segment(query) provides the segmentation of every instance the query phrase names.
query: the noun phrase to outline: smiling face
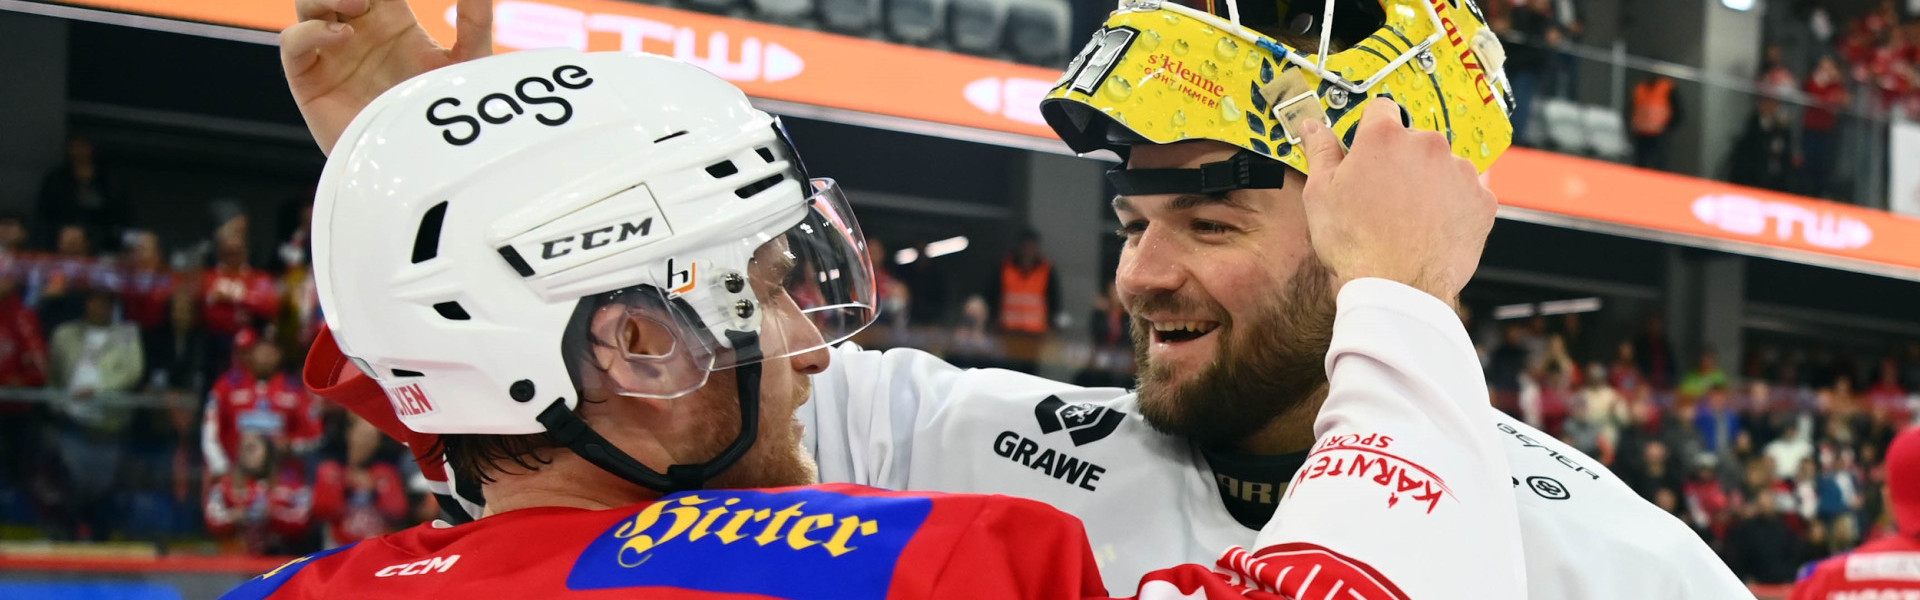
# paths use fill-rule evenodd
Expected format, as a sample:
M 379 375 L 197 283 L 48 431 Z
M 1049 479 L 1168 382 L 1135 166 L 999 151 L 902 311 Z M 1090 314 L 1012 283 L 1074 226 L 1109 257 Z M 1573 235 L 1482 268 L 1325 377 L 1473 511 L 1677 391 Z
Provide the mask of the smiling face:
M 1117 297 L 1134 318 L 1140 412 L 1155 428 L 1211 446 L 1234 446 L 1314 398 L 1326 383 L 1322 362 L 1330 341 L 1335 304 L 1330 287 L 1331 276 L 1311 250 L 1301 197 L 1305 176 L 1289 171 L 1284 188 L 1236 190 L 1221 196 L 1169 194 L 1120 197 L 1114 203 L 1126 239 L 1116 280 Z M 1129 169 L 1192 168 L 1232 157 L 1239 149 L 1218 142 L 1205 141 L 1133 148 Z

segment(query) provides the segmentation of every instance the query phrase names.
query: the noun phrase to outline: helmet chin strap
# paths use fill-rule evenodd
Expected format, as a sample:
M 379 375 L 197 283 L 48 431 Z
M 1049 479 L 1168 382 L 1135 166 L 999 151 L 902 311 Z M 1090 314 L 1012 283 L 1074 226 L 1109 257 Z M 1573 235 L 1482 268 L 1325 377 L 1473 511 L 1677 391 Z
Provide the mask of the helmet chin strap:
M 572 410 L 567 408 L 563 400 L 556 400 L 537 417 L 551 438 L 602 469 L 635 483 L 664 494 L 700 489 L 743 457 L 756 441 L 760 408 L 761 366 L 757 332 L 726 331 L 726 335 L 740 360 L 749 363 L 733 368 L 736 374 L 741 421 L 740 433 L 718 456 L 704 463 L 673 465 L 663 474 L 641 463 L 594 431 Z

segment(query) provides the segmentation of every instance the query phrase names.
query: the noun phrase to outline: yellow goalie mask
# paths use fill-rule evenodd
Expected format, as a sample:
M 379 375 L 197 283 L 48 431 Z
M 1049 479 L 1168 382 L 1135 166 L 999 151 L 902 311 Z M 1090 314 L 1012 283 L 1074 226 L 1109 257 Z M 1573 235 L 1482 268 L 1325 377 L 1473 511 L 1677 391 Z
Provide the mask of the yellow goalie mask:
M 1107 149 L 1125 157 L 1129 146 L 1203 139 L 1220 141 L 1246 150 L 1233 159 L 1193 169 L 1158 169 L 1132 175 L 1117 170 L 1112 179 L 1123 195 L 1163 193 L 1222 193 L 1230 189 L 1279 187 L 1285 172 L 1263 156 L 1305 173 L 1308 165 L 1297 132 L 1306 119 L 1320 119 L 1349 144 L 1369 98 L 1382 95 L 1400 103 L 1409 126 L 1446 133 L 1456 155 L 1469 159 L 1483 172 L 1511 143 L 1510 92 L 1503 73 L 1504 52 L 1473 0 L 1125 0 L 1069 65 L 1040 107 L 1045 120 L 1076 153 Z M 1332 52 L 1307 52 L 1280 39 L 1314 40 Z

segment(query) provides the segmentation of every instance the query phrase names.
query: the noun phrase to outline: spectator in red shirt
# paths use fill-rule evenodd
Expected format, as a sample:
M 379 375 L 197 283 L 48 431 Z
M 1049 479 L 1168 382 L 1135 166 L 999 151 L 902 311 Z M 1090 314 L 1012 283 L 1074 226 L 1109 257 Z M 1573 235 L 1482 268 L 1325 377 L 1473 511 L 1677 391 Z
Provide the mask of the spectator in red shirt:
M 1831 56 L 1822 56 L 1812 76 L 1808 78 L 1805 89 L 1812 103 L 1803 114 L 1802 149 L 1803 162 L 1801 192 L 1806 195 L 1818 197 L 1825 195 L 1833 168 L 1836 149 L 1836 132 L 1839 122 L 1838 112 L 1852 100 L 1842 79 L 1839 66 Z
M 1907 392 L 1898 382 L 1898 363 L 1889 356 L 1880 364 L 1878 381 L 1866 393 L 1866 400 L 1870 408 L 1876 412 L 1887 411 L 1893 421 L 1904 423 L 1911 419 L 1911 410 L 1906 406 Z
M 349 414 L 346 420 L 347 455 L 345 463 L 330 460 L 320 465 L 315 476 L 313 522 L 322 526 L 323 547 L 334 547 L 386 534 L 405 526 L 409 507 L 405 488 L 398 471 L 390 462 L 377 460 L 374 455 L 384 437 L 377 428 L 363 419 Z
M 208 381 L 218 380 L 222 372 L 237 367 L 231 341 L 240 330 L 256 326 L 258 321 L 270 322 L 278 313 L 280 298 L 273 276 L 249 264 L 245 219 L 233 219 L 216 232 L 217 265 L 205 274 L 201 287 L 201 305 L 200 326 L 208 335 L 205 368 Z
M 1712 454 L 1702 454 L 1697 458 L 1695 474 L 1684 485 L 1684 492 L 1687 505 L 1689 524 L 1699 531 L 1709 535 L 1708 539 L 1719 539 L 1729 516 L 1728 510 L 1731 505 L 1731 499 L 1716 472 L 1718 458 Z
M 300 554 L 309 550 L 309 536 L 312 505 L 312 489 L 302 477 L 298 465 L 284 459 L 275 442 L 265 432 L 251 431 L 237 439 L 238 463 L 234 471 L 224 474 L 214 481 L 207 491 L 204 514 L 209 533 L 240 545 L 251 555 Z
M 273 344 L 248 330 L 242 333 L 236 345 L 248 359 L 248 369 L 230 371 L 214 384 L 204 411 L 202 435 L 202 451 L 209 475 L 220 476 L 230 471 L 243 433 L 259 432 L 279 445 L 274 449 L 283 456 L 298 457 L 306 455 L 316 448 L 323 433 L 315 402 L 300 381 L 281 370 L 282 352 Z
M 46 348 L 38 318 L 24 303 L 19 292 L 20 273 L 14 260 L 0 259 L 0 387 L 37 387 L 45 384 L 47 359 Z M 22 480 L 36 468 L 34 458 L 39 455 L 38 442 L 42 427 L 39 419 L 32 418 L 38 405 L 32 403 L 0 400 L 0 452 L 5 454 L 0 461 L 0 476 L 15 481 Z

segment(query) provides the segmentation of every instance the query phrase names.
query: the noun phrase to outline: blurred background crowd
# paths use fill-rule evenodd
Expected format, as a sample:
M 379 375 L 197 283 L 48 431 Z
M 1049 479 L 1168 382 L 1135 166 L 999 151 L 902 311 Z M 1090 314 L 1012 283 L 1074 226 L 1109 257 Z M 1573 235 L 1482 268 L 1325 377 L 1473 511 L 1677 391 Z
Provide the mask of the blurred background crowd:
M 45 176 L 37 209 L 30 215 L 0 214 L 0 386 L 0 439 L 6 444 L 0 471 L 0 516 L 12 529 L 7 536 L 81 541 L 136 540 L 216 546 L 219 550 L 260 554 L 297 554 L 358 540 L 429 518 L 437 509 L 408 484 L 412 464 L 398 446 L 364 422 L 304 391 L 297 370 L 322 320 L 307 262 L 307 207 L 268 254 L 250 248 L 249 220 L 237 207 L 216 205 L 207 236 L 171 249 L 127 219 L 128 190 L 119 189 L 110 169 L 94 160 L 90 141 L 76 138 L 68 144 L 68 163 Z

